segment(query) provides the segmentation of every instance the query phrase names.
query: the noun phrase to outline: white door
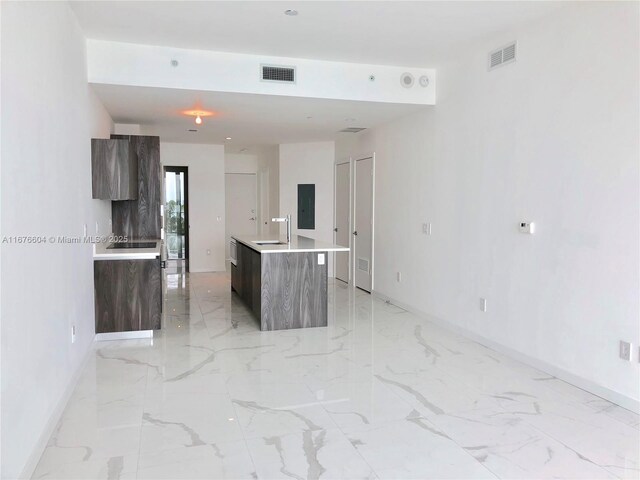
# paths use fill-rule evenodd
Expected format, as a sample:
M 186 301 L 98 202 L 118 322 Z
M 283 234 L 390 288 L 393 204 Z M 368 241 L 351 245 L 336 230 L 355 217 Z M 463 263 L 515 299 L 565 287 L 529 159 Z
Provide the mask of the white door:
M 335 243 L 342 246 L 350 247 L 350 237 L 351 237 L 350 224 L 350 162 L 337 164 L 335 168 L 335 173 L 336 177 L 335 184 Z M 345 282 L 349 283 L 349 252 L 335 252 L 335 277 Z
M 226 218 L 225 222 L 226 236 L 226 242 L 225 249 L 227 260 L 229 257 L 229 244 L 231 234 L 238 235 L 246 234 L 253 235 L 257 234 L 257 180 L 255 174 L 245 174 L 227 173 L 225 176 L 225 204 Z
M 372 273 L 373 267 L 372 262 L 373 242 L 373 157 L 355 161 L 355 187 L 354 207 L 355 212 L 353 237 L 354 241 L 354 256 L 355 286 L 370 293 L 372 286 Z

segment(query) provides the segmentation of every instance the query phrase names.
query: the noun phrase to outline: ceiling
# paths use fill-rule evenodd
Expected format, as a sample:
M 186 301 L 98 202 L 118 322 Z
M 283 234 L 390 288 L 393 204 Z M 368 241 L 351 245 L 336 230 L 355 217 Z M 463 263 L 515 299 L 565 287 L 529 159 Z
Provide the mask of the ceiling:
M 72 1 L 71 5 L 87 38 L 176 47 L 202 49 L 230 52 L 376 64 L 436 68 L 452 56 L 454 51 L 483 37 L 507 30 L 514 26 L 549 14 L 567 4 L 562 2 L 528 1 L 333 1 L 294 1 L 290 2 L 258 1 Z M 293 17 L 284 15 L 286 9 L 297 9 L 299 14 Z
M 150 129 L 149 133 L 161 136 L 163 141 L 176 142 L 227 144 L 227 151 L 236 152 L 245 147 L 288 143 L 335 140 L 339 130 L 350 127 L 362 127 L 371 128 L 429 107 L 414 105 L 365 102 L 219 92 L 201 92 L 186 90 L 97 84 L 93 88 L 116 123 L 137 124 L 144 125 Z M 183 110 L 200 109 L 214 111 L 213 116 L 203 118 L 203 125 L 196 126 L 193 117 L 184 116 Z M 232 141 L 225 141 L 226 137 L 231 137 Z M 198 129 L 195 133 L 188 129 Z

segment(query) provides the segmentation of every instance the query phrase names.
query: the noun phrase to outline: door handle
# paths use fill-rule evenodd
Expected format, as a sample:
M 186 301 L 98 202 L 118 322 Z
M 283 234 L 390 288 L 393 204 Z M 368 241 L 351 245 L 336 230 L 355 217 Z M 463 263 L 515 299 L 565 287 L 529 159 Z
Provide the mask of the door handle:
M 338 232 L 338 228 L 336 228 L 338 227 L 334 228 L 334 232 Z
M 257 219 L 255 217 L 251 217 L 249 220 L 255 221 Z
M 355 230 L 353 233 L 354 236 L 357 236 L 358 234 L 357 230 L 356 232 Z

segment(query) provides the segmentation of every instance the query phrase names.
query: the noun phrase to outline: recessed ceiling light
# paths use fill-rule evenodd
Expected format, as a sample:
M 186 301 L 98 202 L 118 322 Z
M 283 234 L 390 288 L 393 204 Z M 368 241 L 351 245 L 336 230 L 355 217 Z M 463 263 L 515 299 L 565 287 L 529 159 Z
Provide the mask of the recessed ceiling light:
M 226 140 L 230 140 L 233 138 L 230 137 L 226 137 Z
M 285 10 L 284 14 L 288 16 L 296 16 L 298 15 L 298 11 L 293 9 L 289 9 Z

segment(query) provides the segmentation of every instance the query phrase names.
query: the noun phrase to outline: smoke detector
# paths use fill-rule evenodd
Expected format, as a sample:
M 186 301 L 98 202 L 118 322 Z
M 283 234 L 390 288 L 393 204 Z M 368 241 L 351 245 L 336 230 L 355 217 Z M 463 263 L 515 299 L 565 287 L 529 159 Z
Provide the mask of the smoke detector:
M 405 88 L 411 88 L 414 84 L 414 77 L 411 73 L 407 72 L 406 72 L 401 75 L 400 80 L 401 85 Z

